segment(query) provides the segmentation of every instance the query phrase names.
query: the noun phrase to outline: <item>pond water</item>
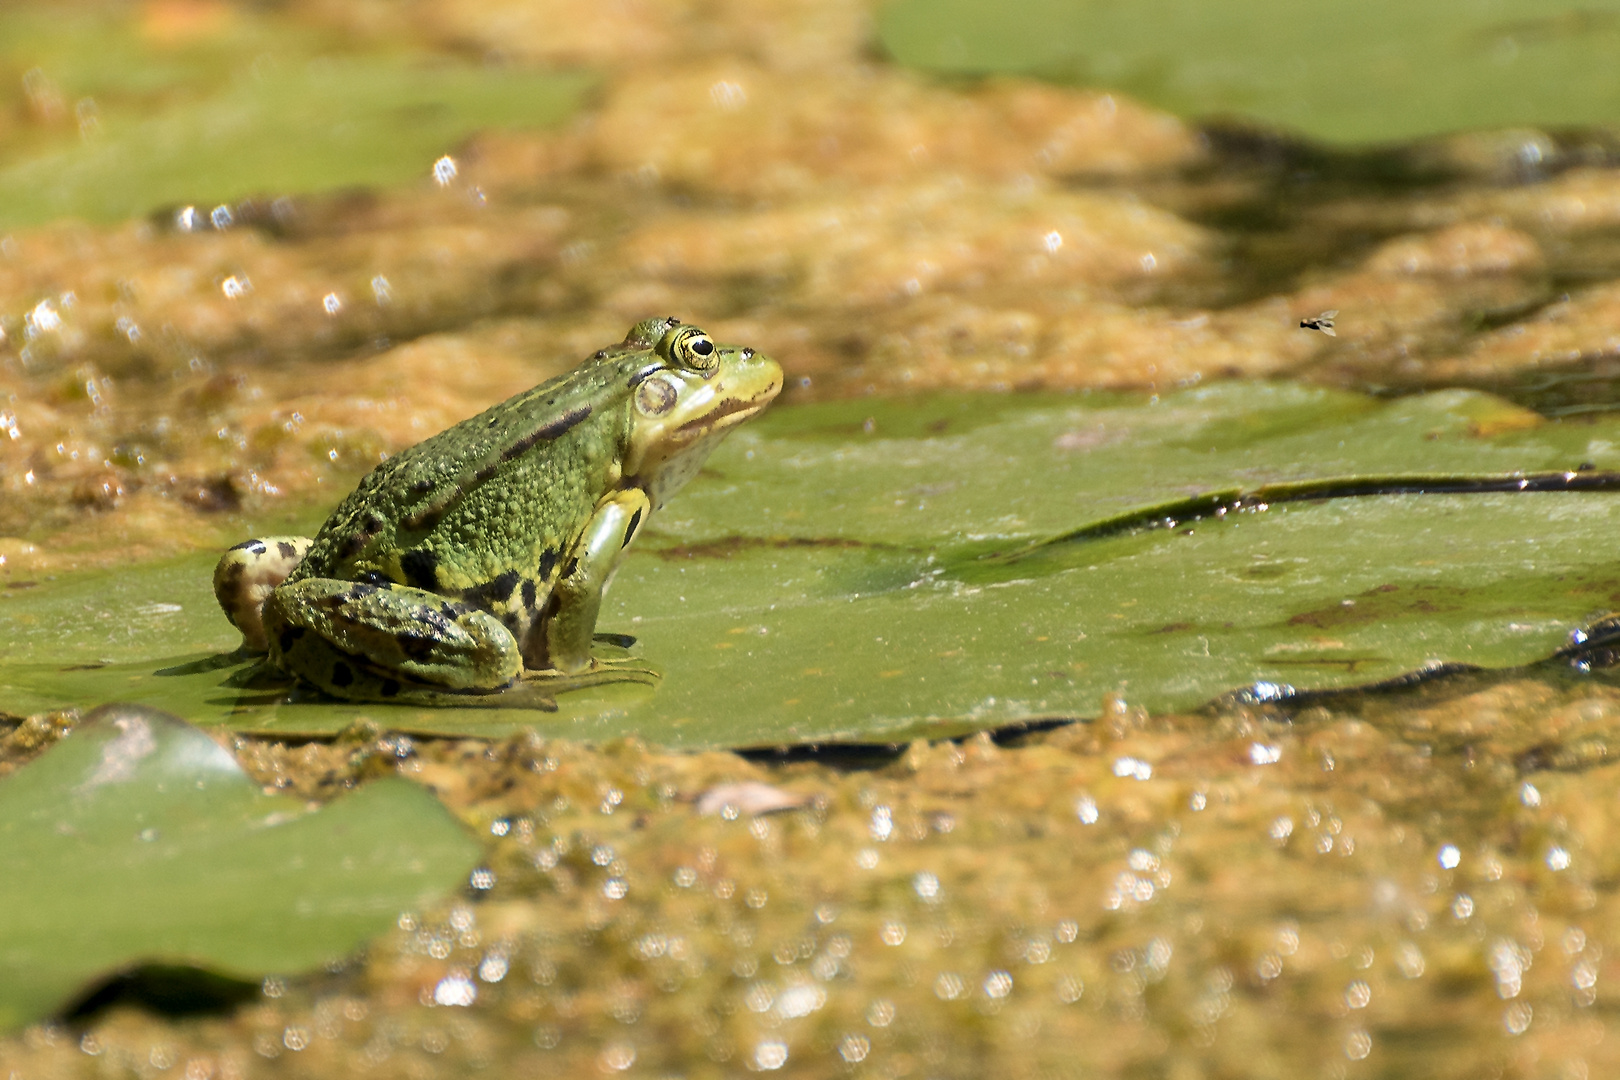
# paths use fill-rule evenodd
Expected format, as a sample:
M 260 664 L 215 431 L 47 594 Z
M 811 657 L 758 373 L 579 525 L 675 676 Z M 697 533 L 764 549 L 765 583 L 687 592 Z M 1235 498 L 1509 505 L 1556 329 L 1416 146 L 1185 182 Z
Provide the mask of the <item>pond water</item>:
M 1011 30 L 985 61 L 951 44 L 983 21 L 963 4 L 906 38 L 918 6 L 799 2 L 596 4 L 566 0 L 436 0 L 260 5 L 191 0 L 83 1 L 0 12 L 0 591 L 22 603 L 44 582 L 83 610 L 28 613 L 53 628 L 94 622 L 93 581 L 194 563 L 248 535 L 311 527 L 378 460 L 573 365 L 648 315 L 670 312 L 778 358 L 789 377 L 772 429 L 791 435 L 805 404 L 882 398 L 867 415 L 899 415 L 924 391 L 971 395 L 985 414 L 1024 392 L 1153 396 L 1210 384 L 1388 399 L 1466 389 L 1472 413 L 1414 441 L 1412 472 L 1456 461 L 1543 439 L 1611 468 L 1602 428 L 1620 396 L 1620 160 L 1605 120 L 1615 88 L 1586 67 L 1620 26 L 1602 4 L 1576 15 L 1505 9 L 1465 25 L 1432 79 L 1451 90 L 1546 50 L 1571 73 L 1571 112 L 1509 116 L 1478 102 L 1377 125 L 1398 102 L 1310 104 L 1315 82 L 1258 73 L 1251 98 L 1209 96 L 1225 120 L 1176 115 L 1208 70 L 1122 45 L 1113 69 L 1058 47 L 1021 62 Z M 553 738 L 544 727 L 502 740 L 401 738 L 378 713 L 325 742 L 220 736 L 257 780 L 317 802 L 393 771 L 428 787 L 489 846 L 466 889 L 322 973 L 273 973 L 249 1001 L 190 1014 L 115 994 L 98 1009 L 0 1037 L 0 1064 L 13 1077 L 730 1076 L 1540 1077 L 1579 1080 L 1620 1071 L 1611 983 L 1620 973 L 1620 806 L 1614 798 L 1620 693 L 1603 675 L 1522 670 L 1437 681 L 1396 694 L 1158 713 L 1112 691 L 1052 730 L 836 752 L 674 752 L 650 738 Z M 0 777 L 71 731 L 76 712 L 32 706 L 0 717 Z M 1328 19 L 1336 73 L 1379 47 Z M 1109 432 L 1080 426 L 1044 446 L 1089 453 Z M 787 809 L 755 817 L 749 780 L 787 793 Z M 1025 526 L 990 521 L 967 540 L 1029 538 Z M 1031 454 L 1007 481 L 1054 482 Z M 1586 560 L 1608 581 L 1613 561 L 1594 545 Z M 1336 311 L 1334 336 L 1298 325 Z M 1589 618 L 1620 600 L 1593 592 Z

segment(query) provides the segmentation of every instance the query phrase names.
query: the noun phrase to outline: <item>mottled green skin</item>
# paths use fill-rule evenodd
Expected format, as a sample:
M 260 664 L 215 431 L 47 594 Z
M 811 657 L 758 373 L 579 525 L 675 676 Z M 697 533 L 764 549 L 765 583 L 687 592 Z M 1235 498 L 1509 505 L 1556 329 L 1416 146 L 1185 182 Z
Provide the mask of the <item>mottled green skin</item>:
M 589 649 L 601 596 L 625 549 L 655 509 L 694 472 L 724 432 L 768 403 L 781 388 L 780 367 L 749 349 L 712 345 L 701 331 L 659 318 L 638 324 L 623 343 L 598 353 L 579 367 L 457 425 L 383 462 L 336 508 L 285 581 L 276 584 L 262 608 L 262 641 L 273 664 L 339 696 L 363 700 L 442 701 L 446 695 L 485 694 L 508 687 L 528 669 L 577 675 L 593 667 Z M 263 581 L 254 560 L 295 538 L 268 538 L 239 545 L 222 560 L 215 581 L 222 605 L 254 647 L 254 630 L 239 617 L 241 580 Z M 683 351 L 701 341 L 702 355 Z

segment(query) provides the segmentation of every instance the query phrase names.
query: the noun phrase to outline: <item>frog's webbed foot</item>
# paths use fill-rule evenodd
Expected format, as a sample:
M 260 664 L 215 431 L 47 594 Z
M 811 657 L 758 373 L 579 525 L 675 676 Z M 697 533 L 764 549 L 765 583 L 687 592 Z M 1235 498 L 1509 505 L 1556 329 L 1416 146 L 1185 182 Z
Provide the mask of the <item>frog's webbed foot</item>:
M 553 670 L 525 670 L 517 685 L 543 686 L 556 693 L 616 684 L 636 684 L 655 687 L 662 679 L 662 673 L 639 660 L 631 658 L 593 659 L 590 666 L 581 672 L 566 673 Z

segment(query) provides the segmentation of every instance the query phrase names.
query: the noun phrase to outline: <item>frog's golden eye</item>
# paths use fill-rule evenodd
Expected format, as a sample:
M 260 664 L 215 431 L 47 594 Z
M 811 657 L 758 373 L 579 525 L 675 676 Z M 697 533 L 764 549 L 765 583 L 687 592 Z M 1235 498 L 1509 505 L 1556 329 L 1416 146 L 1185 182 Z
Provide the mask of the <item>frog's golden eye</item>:
M 659 344 L 658 351 L 674 362 L 700 372 L 712 372 L 718 365 L 718 355 L 715 345 L 706 333 L 696 327 L 684 326 L 674 328 L 664 335 Z

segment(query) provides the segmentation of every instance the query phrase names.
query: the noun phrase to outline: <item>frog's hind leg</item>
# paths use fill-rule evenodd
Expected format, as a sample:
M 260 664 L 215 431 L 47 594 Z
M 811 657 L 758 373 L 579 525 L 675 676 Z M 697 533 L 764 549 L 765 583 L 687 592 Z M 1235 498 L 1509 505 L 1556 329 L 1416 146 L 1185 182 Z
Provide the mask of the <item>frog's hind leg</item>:
M 217 564 L 212 578 L 216 598 L 227 617 L 243 634 L 243 652 L 265 653 L 268 645 L 263 623 L 262 609 L 271 592 L 285 580 L 302 561 L 312 543 L 309 538 L 298 536 L 274 536 L 247 540 L 228 549 Z
M 516 639 L 498 619 L 484 611 L 424 590 L 402 586 L 383 586 L 311 577 L 277 588 L 263 608 L 271 662 L 334 696 L 347 699 L 442 704 L 446 697 L 487 695 L 512 685 L 522 670 L 522 660 Z

